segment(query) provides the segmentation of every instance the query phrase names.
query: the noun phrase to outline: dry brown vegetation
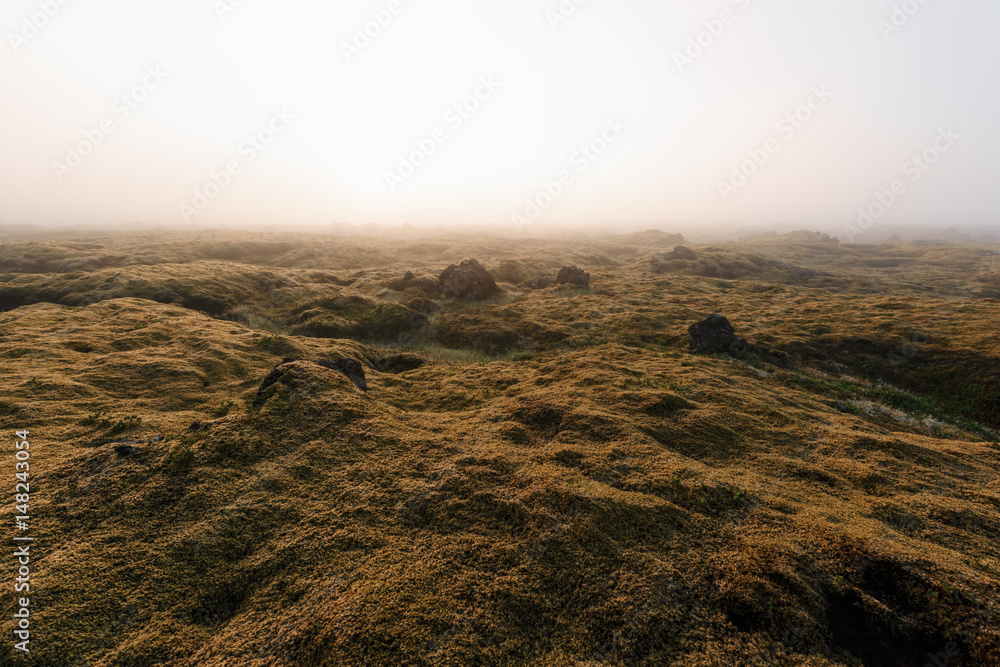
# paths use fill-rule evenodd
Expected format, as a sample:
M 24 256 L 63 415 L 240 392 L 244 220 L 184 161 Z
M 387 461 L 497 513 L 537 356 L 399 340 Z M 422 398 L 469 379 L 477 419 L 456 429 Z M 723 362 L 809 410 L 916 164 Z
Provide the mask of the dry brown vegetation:
M 84 234 L 69 240 L 22 240 L 0 246 L 0 416 L 6 430 L 31 429 L 36 550 L 32 658 L 35 665 L 795 665 L 923 665 L 952 641 L 962 650 L 949 666 L 1000 665 L 1000 418 L 995 247 L 912 243 L 848 247 L 808 233 L 706 246 L 657 232 L 593 241 L 506 240 L 474 237 L 409 241 L 238 234 Z M 789 369 L 687 351 L 687 326 L 716 311 L 727 315 L 741 335 L 792 355 Z M 490 269 L 504 293 L 478 303 L 439 298 L 432 277 L 467 256 Z M 518 289 L 517 283 L 575 264 L 592 274 L 590 288 Z M 355 359 L 366 366 L 367 392 L 312 359 Z M 266 393 L 256 394 L 261 380 L 285 358 L 294 359 Z M 4 634 L 10 637 L 13 594 L 0 597 Z M 694 251 L 696 259 L 670 258 L 679 243 Z M 0 660 L 20 664 L 7 641 Z M 403 352 L 424 364 L 389 362 Z M 123 443 L 140 450 L 129 457 L 114 452 Z M 406 270 L 418 278 L 397 289 Z

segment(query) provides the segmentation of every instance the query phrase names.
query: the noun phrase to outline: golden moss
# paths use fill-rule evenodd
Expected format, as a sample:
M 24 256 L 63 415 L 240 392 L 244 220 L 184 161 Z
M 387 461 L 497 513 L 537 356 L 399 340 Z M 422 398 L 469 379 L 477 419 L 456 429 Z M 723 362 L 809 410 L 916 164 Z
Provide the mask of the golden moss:
M 997 664 L 999 488 L 995 383 L 995 302 L 982 299 L 944 300 L 955 279 L 945 268 L 975 264 L 977 248 L 916 246 L 844 248 L 810 237 L 722 247 L 716 255 L 753 254 L 834 274 L 791 281 L 773 264 L 747 282 L 648 271 L 638 261 L 651 247 L 628 237 L 606 242 L 391 242 L 381 247 L 305 241 L 206 236 L 194 240 L 110 236 L 73 244 L 9 244 L 0 255 L 6 270 L 23 270 L 30 253 L 43 268 L 112 255 L 120 268 L 79 269 L 80 274 L 17 274 L 2 284 L 42 295 L 77 294 L 0 312 L 0 415 L 8 428 L 31 428 L 37 569 L 36 664 L 143 665 L 851 665 L 907 664 L 956 641 L 967 665 Z M 492 270 L 511 258 L 534 269 L 576 263 L 592 271 L 592 290 L 552 289 L 479 304 L 449 304 L 430 317 L 425 339 L 372 347 L 356 341 L 283 334 L 242 325 L 225 313 L 161 302 L 113 285 L 179 285 L 279 323 L 318 307 L 347 321 L 389 310 L 383 286 L 392 276 L 474 254 Z M 686 352 L 686 327 L 713 310 L 725 313 L 743 334 L 793 354 L 788 370 Z M 355 359 L 366 366 L 368 391 L 309 359 Z M 407 347 L 427 363 L 392 373 L 385 357 Z M 270 389 L 255 402 L 259 382 L 285 357 L 294 358 Z M 921 286 L 906 266 L 884 261 L 887 256 L 920 266 Z M 667 252 L 679 241 L 666 235 L 652 251 Z M 364 302 L 359 315 L 328 306 Z M 170 266 L 141 266 L 155 252 Z M 124 442 L 140 450 L 131 457 L 114 452 Z M 18 665 L 8 644 L 0 655 Z M 13 597 L 0 605 L 9 620 Z

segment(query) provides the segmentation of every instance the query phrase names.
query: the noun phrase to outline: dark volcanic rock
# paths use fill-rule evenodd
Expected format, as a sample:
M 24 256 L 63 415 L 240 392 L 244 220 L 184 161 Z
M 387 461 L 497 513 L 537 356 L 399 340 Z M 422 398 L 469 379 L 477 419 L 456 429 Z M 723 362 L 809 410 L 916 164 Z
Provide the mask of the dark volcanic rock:
M 337 371 L 344 375 L 357 387 L 363 391 L 367 391 L 367 386 L 364 368 L 357 360 L 342 358 L 333 360 L 318 360 L 314 362 L 322 367 Z
M 135 447 L 128 445 L 119 445 L 114 448 L 116 453 L 120 456 L 124 457 L 131 456 L 138 454 L 140 450 Z
M 540 275 L 532 279 L 518 285 L 520 288 L 536 290 L 545 289 L 551 286 L 551 281 Z
M 691 338 L 690 343 L 692 351 L 696 353 L 728 353 L 733 354 L 746 344 L 745 340 L 735 335 L 735 330 L 727 318 L 719 314 L 713 314 L 705 320 L 690 326 L 689 331 Z
M 590 274 L 575 266 L 563 267 L 558 274 L 556 281 L 559 284 L 571 284 L 583 287 L 589 286 L 590 278 Z
M 764 361 L 780 367 L 787 367 L 788 357 L 786 353 L 757 346 L 736 335 L 735 330 L 727 318 L 719 314 L 713 314 L 705 320 L 689 327 L 690 341 L 690 347 L 694 353 L 725 353 L 737 358 L 746 358 L 752 356 L 758 356 Z
M 497 294 L 500 290 L 493 277 L 478 261 L 466 259 L 458 265 L 451 265 L 440 274 L 439 280 L 441 293 L 445 296 L 452 296 L 464 299 L 479 300 Z

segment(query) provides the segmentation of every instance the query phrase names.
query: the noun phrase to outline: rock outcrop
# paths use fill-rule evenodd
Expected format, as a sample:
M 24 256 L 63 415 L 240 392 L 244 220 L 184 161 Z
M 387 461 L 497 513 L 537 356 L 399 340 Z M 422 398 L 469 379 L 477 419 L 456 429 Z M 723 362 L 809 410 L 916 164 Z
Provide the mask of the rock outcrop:
M 761 347 L 751 343 L 735 334 L 735 329 L 725 316 L 718 314 L 712 314 L 708 318 L 689 327 L 690 341 L 691 350 L 695 353 L 721 353 L 728 354 L 736 358 L 758 357 L 763 361 L 781 367 L 787 366 L 789 357 L 786 353 Z
M 590 274 L 575 266 L 568 266 L 561 269 L 556 279 L 557 284 L 570 284 L 582 287 L 588 287 L 590 282 Z
M 470 300 L 478 300 L 498 294 L 500 290 L 491 274 L 477 261 L 473 259 L 467 259 L 456 265 L 450 265 L 439 276 L 440 289 L 442 296 L 450 296 Z

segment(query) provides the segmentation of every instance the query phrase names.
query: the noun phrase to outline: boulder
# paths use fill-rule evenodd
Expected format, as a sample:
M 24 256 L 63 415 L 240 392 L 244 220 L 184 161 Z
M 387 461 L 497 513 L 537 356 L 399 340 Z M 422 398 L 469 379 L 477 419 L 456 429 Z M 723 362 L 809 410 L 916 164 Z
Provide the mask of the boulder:
M 479 300 L 500 293 L 500 290 L 491 274 L 476 260 L 465 259 L 458 265 L 450 265 L 439 275 L 440 290 L 443 296 L 452 296 L 463 299 L 472 300 Z
M 758 357 L 763 361 L 779 367 L 786 367 L 789 359 L 786 353 L 758 346 L 736 335 L 734 328 L 727 318 L 719 314 L 712 314 L 708 318 L 689 327 L 690 341 L 690 347 L 694 353 L 719 353 L 728 354 L 736 358 Z
M 734 356 L 746 345 L 746 341 L 735 335 L 735 330 L 727 318 L 719 314 L 713 314 L 706 319 L 689 327 L 689 333 L 691 337 L 690 344 L 692 351 L 696 353 L 728 353 Z
M 569 266 L 561 269 L 555 281 L 559 284 L 571 284 L 582 287 L 588 287 L 590 280 L 590 274 L 575 266 Z

